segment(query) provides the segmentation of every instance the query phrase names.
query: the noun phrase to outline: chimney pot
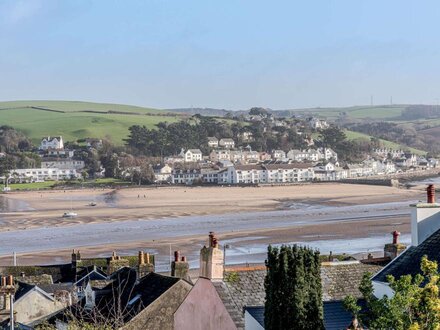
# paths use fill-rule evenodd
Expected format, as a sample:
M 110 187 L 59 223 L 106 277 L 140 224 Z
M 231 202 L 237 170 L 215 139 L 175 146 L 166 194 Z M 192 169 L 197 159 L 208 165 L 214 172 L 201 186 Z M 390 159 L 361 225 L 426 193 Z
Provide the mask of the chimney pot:
M 149 253 L 145 253 L 145 262 L 148 264 L 150 264 L 150 254 Z
M 7 277 L 7 285 L 11 285 L 10 286 L 14 285 L 13 282 L 13 277 L 14 276 L 10 275 Z
M 2 287 L 6 286 L 6 277 L 1 277 L 1 285 Z
M 138 256 L 138 261 L 139 265 L 143 265 L 145 262 L 144 258 L 144 254 L 143 251 L 139 251 L 138 254 L 139 258 Z
M 399 240 L 400 232 L 396 231 L 394 231 L 392 232 L 393 238 L 393 244 L 399 244 Z
M 181 259 L 182 262 L 187 262 L 187 260 L 186 256 L 182 256 Z
M 427 188 L 427 203 L 435 203 L 435 188 L 433 184 L 429 184 Z
M 177 262 L 179 261 L 180 257 L 180 251 L 175 251 L 174 254 L 174 261 Z

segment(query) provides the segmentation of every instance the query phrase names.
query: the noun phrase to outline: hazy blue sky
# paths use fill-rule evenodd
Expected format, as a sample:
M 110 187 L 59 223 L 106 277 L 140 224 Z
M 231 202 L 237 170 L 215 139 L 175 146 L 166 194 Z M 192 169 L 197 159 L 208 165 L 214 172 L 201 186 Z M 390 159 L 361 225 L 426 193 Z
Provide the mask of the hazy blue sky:
M 207 0 L 135 1 L 0 0 L 0 100 L 31 99 L 58 99 L 114 102 L 166 108 L 179 107 L 212 107 L 238 109 L 260 106 L 276 109 L 323 106 L 339 106 L 370 103 L 370 95 L 374 95 L 374 104 L 389 104 L 392 95 L 394 103 L 435 103 L 440 97 L 440 1 L 371 1 L 315 1 L 311 0 L 295 1 L 211 1 Z

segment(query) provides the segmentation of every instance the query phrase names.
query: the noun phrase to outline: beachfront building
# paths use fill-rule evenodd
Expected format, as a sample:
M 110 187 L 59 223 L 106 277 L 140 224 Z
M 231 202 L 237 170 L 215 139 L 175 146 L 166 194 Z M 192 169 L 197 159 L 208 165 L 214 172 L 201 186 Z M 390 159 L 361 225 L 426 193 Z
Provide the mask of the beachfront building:
M 155 177 L 155 182 L 161 183 L 162 182 L 172 182 L 172 168 L 170 165 L 166 164 L 162 165 L 158 165 L 153 167 L 153 169 Z
M 40 150 L 59 149 L 64 149 L 64 145 L 62 136 L 53 137 L 47 136 L 42 139 L 39 148 Z
M 230 184 L 261 184 L 290 183 L 312 181 L 314 177 L 314 173 L 312 165 L 307 163 L 293 163 L 291 164 L 273 164 L 237 165 L 228 167 L 228 177 Z
M 41 168 L 47 168 L 70 169 L 80 170 L 84 169 L 85 165 L 84 161 L 80 160 L 66 159 L 61 159 L 45 158 L 45 159 L 41 161 Z
M 172 170 L 171 174 L 172 184 L 183 184 L 190 185 L 196 183 L 201 183 L 203 178 L 201 172 L 200 166 L 196 163 L 189 163 L 185 164 L 177 164 Z
M 28 169 L 15 169 L 10 171 L 10 182 L 39 182 L 55 180 L 54 181 L 64 180 L 77 179 L 81 177 L 81 173 L 74 169 L 45 168 L 32 168 Z

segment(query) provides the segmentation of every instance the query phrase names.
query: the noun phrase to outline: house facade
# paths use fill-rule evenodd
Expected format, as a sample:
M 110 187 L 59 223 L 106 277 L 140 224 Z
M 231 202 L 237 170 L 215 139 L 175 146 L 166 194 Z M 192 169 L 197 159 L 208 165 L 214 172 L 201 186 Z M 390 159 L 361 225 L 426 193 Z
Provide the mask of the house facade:
M 58 149 L 64 149 L 64 145 L 62 136 L 53 137 L 47 136 L 49 137 L 44 137 L 41 141 L 39 149 L 41 150 Z
M 197 162 L 202 160 L 204 158 L 200 149 L 188 149 L 184 154 L 184 161 L 187 162 Z
M 235 147 L 235 143 L 233 139 L 231 138 L 221 138 L 219 142 L 219 146 L 224 148 L 233 149 Z

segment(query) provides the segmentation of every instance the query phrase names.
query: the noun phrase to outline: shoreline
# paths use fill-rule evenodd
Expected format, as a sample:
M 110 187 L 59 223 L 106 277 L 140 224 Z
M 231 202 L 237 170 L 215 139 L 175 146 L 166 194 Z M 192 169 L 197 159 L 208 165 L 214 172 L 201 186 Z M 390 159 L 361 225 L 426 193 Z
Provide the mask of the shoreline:
M 216 231 L 220 239 L 229 237 L 235 240 L 242 240 L 242 248 L 247 249 L 249 244 L 289 243 L 295 241 L 316 241 L 332 235 L 345 239 L 383 235 L 396 229 L 404 233 L 409 232 L 409 212 L 401 212 L 402 208 L 424 196 L 423 186 L 409 189 L 336 183 L 282 187 L 214 187 L 207 189 L 198 187 L 133 188 L 124 190 L 94 189 L 67 191 L 26 192 L 8 193 L 7 198 L 27 203 L 32 211 L 0 213 L 0 235 L 3 241 L 3 254 L 11 252 L 18 247 L 32 246 L 34 237 L 51 243 L 57 237 L 78 235 L 77 244 L 69 243 L 68 248 L 61 245 L 38 252 L 27 250 L 19 254 L 21 259 L 28 262 L 63 260 L 71 255 L 62 256 L 72 247 L 82 248 L 81 237 L 86 233 L 90 234 L 90 244 L 81 249 L 92 255 L 110 254 L 112 249 L 135 252 L 143 246 L 150 249 L 152 253 L 169 254 L 169 244 L 176 245 L 182 241 L 182 249 L 194 257 L 194 243 L 199 248 L 204 242 L 209 231 Z M 60 218 L 70 203 L 79 216 L 73 219 Z M 95 207 L 86 205 L 93 199 L 99 204 Z M 8 256 L 1 256 L 0 263 L 7 262 Z M 108 236 L 108 241 L 99 241 Z

